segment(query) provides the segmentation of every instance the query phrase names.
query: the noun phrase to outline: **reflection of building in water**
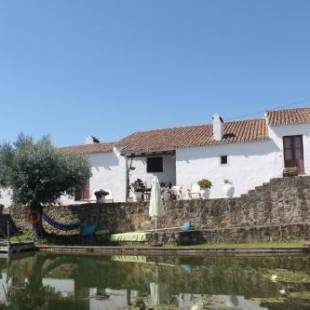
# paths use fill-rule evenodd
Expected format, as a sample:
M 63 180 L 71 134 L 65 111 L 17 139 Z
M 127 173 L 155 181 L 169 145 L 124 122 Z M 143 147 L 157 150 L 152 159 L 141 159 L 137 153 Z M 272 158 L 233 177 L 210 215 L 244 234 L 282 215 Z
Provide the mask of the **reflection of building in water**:
M 129 306 L 130 301 L 133 297 L 137 296 L 138 292 L 124 289 L 120 290 L 89 288 L 89 295 L 90 296 L 89 303 L 89 310 L 98 310 L 105 309 L 109 310 L 123 308 Z
M 89 310 L 116 309 L 125 308 L 129 306 L 136 306 L 137 302 L 147 307 L 152 307 L 162 305 L 173 305 L 183 310 L 189 310 L 196 306 L 201 310 L 206 304 L 216 308 L 221 306 L 237 308 L 241 310 L 266 310 L 268 309 L 252 303 L 241 296 L 229 295 L 216 295 L 196 294 L 180 293 L 176 295 L 169 293 L 169 289 L 165 283 L 161 281 L 157 265 L 153 274 L 152 281 L 149 285 L 148 290 L 143 294 L 136 290 L 99 287 L 85 286 L 76 279 L 42 278 L 42 286 L 53 288 L 56 293 L 60 293 L 62 297 L 73 297 L 83 303 L 85 309 Z
M 49 288 L 53 288 L 55 292 L 61 294 L 62 297 L 73 297 L 85 300 L 85 304 L 89 303 L 89 306 L 84 309 L 94 310 L 105 309 L 109 310 L 122 308 L 130 305 L 132 300 L 134 300 L 138 297 L 139 293 L 137 291 L 133 291 L 125 289 L 118 290 L 105 288 L 91 288 L 79 287 L 74 279 L 64 279 L 46 278 L 42 278 L 42 286 Z
M 110 310 L 124 308 L 130 306 L 134 306 L 139 299 L 147 307 L 151 307 L 155 305 L 169 305 L 173 304 L 183 310 L 189 310 L 196 306 L 201 310 L 205 304 L 215 307 L 225 306 L 237 308 L 241 310 L 266 310 L 268 309 L 252 303 L 241 296 L 191 294 L 185 293 L 181 293 L 171 298 L 164 283 L 156 282 L 150 283 L 148 293 L 142 297 L 139 291 L 127 289 L 114 289 L 94 287 L 80 287 L 75 279 L 42 278 L 42 287 L 51 288 L 63 297 L 72 297 L 83 300 L 84 310 L 99 310 L 103 309 Z M 12 284 L 12 280 L 7 278 L 7 273 L 2 271 L 0 281 L 0 296 L 1 302 L 6 302 L 6 293 L 8 289 Z M 13 284 L 21 286 L 21 280 Z M 158 274 L 154 279 L 158 278 Z M 24 277 L 24 284 L 26 280 Z
M 0 275 L 0 302 L 2 303 L 6 303 L 6 293 L 11 285 L 12 281 L 7 277 L 7 273 L 3 272 L 1 272 Z
M 248 300 L 247 300 L 242 296 L 217 295 L 210 295 L 188 294 L 180 294 L 177 296 L 178 304 L 178 308 L 184 310 L 188 310 L 195 306 L 196 306 L 200 309 L 202 309 L 204 305 L 215 307 L 229 307 L 236 308 L 242 310 L 268 310 L 267 308 L 254 304 Z
M 45 287 L 50 287 L 54 289 L 56 293 L 59 293 L 64 297 L 74 296 L 75 292 L 75 283 L 74 279 L 61 279 L 47 278 L 43 278 L 42 281 L 42 285 Z
M 45 287 L 53 288 L 55 292 L 61 294 L 62 297 L 72 297 L 84 299 L 84 309 L 91 310 L 103 310 L 101 309 L 111 310 L 123 308 L 134 305 L 136 301 L 140 298 L 146 307 L 157 305 L 168 305 L 172 303 L 176 305 L 179 309 L 186 310 L 190 310 L 193 306 L 197 306 L 201 310 L 205 304 L 216 306 L 236 307 L 241 310 L 268 310 L 266 308 L 256 305 L 247 300 L 241 296 L 217 295 L 208 295 L 181 293 L 176 296 L 174 301 L 169 299 L 163 284 L 154 282 L 150 283 L 149 291 L 148 295 L 141 298 L 138 291 L 126 289 L 115 289 L 92 287 L 94 288 L 79 287 L 74 279 L 42 278 L 42 285 Z M 2 271 L 0 281 L 0 300 L 5 303 L 7 289 L 12 285 L 12 281 L 8 279 L 6 273 Z
M 123 257 L 119 256 L 94 258 L 90 257 L 42 255 L 37 255 L 31 259 L 8 262 L 4 261 L 0 265 L 0 298 L 5 301 L 6 291 L 8 296 L 7 303 L 14 302 L 22 306 L 26 298 L 33 301 L 33 306 L 40 306 L 47 300 L 48 306 L 67 309 L 65 305 L 71 305 L 73 309 L 77 308 L 81 310 L 123 309 L 172 308 L 184 310 L 211 308 L 210 309 L 232 308 L 242 310 L 268 310 L 263 307 L 252 303 L 251 298 L 262 299 L 277 298 L 279 294 L 279 286 L 258 272 L 253 272 L 252 263 L 245 267 L 241 258 L 234 262 L 235 266 L 231 268 L 231 258 L 218 258 L 208 257 L 202 262 L 193 259 L 193 263 L 187 259 L 179 258 L 174 259 L 170 258 L 160 259 L 156 257 Z M 269 264 L 274 269 L 287 266 L 287 262 L 283 257 L 263 260 L 262 266 Z M 304 266 L 309 258 L 296 258 L 296 266 Z M 256 268 L 261 261 L 253 258 Z

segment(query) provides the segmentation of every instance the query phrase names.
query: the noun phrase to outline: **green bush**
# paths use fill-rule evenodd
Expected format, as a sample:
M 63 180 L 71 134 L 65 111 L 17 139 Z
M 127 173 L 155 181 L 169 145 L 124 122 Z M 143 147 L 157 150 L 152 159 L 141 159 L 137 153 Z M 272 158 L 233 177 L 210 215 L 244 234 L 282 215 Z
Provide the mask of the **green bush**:
M 198 186 L 199 184 L 200 188 L 205 189 L 210 189 L 212 186 L 211 180 L 210 182 L 208 179 L 200 179 L 202 180 L 198 181 Z

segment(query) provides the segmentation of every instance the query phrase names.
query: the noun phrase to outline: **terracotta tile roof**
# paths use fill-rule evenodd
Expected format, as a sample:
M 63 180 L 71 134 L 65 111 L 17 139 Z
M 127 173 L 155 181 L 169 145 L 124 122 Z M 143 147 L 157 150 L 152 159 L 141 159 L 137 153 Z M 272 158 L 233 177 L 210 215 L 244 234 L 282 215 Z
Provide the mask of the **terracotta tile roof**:
M 117 144 L 114 142 L 110 142 L 112 143 L 100 143 L 88 144 L 72 146 L 63 147 L 57 148 L 57 151 L 61 153 L 87 154 L 100 153 L 104 153 L 113 152 L 113 147 Z
M 252 119 L 254 120 L 249 120 L 230 122 L 224 123 L 224 138 L 220 141 L 215 141 L 213 138 L 212 125 L 206 125 L 183 127 L 176 128 L 155 130 L 142 132 L 137 132 L 121 140 L 119 143 L 122 149 L 122 153 L 124 154 L 161 151 L 171 151 L 179 148 L 210 145 L 218 144 L 239 143 L 256 141 L 269 139 L 268 130 L 265 119 Z
M 300 108 L 290 109 L 280 110 L 268 111 L 267 114 L 267 120 L 269 125 L 272 126 L 282 126 L 289 125 L 306 123 L 310 123 L 310 107 L 306 108 Z
M 160 151 L 172 151 L 178 148 L 213 145 L 218 144 L 225 144 L 251 142 L 269 139 L 267 123 L 272 126 L 282 126 L 295 124 L 310 123 L 310 107 L 306 108 L 300 108 L 270 111 L 266 113 L 267 122 L 265 119 L 257 119 L 228 122 L 224 123 L 224 137 L 220 142 L 213 139 L 212 124 L 154 130 L 134 133 L 124 138 L 118 142 L 104 143 L 98 143 L 86 145 L 71 146 L 58 148 L 58 151 L 64 153 L 82 153 L 87 154 L 112 152 L 114 146 L 119 146 L 124 154 L 132 154 L 153 152 Z

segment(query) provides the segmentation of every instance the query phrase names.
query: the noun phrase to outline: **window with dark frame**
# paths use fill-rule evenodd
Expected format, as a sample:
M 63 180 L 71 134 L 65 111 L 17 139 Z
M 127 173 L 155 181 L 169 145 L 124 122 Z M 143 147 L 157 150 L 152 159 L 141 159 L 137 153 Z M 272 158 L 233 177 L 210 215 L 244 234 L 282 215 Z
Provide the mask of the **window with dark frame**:
M 296 167 L 298 170 L 299 174 L 304 174 L 304 156 L 303 143 L 303 139 L 302 135 L 295 135 L 293 136 L 283 136 L 283 143 L 284 163 L 284 167 L 287 168 L 292 167 Z
M 228 156 L 227 155 L 224 155 L 220 156 L 220 164 L 223 165 L 227 165 L 228 163 Z
M 147 172 L 150 173 L 156 173 L 163 172 L 163 158 L 161 157 L 151 157 L 147 158 Z

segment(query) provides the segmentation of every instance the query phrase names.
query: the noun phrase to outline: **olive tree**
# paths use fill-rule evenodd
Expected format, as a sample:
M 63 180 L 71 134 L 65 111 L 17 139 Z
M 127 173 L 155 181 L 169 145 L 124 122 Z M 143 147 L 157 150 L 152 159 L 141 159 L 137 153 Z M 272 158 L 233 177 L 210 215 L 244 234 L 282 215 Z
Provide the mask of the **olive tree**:
M 8 143 L 0 145 L 0 186 L 6 188 L 10 188 L 13 194 L 12 198 L 14 204 L 29 208 L 29 212 L 35 212 L 38 216 L 38 220 L 33 225 L 33 236 L 37 239 L 43 238 L 45 234 L 42 223 L 42 215 L 43 207 L 57 202 L 61 195 L 66 194 L 73 195 L 75 191 L 84 187 L 91 175 L 89 163 L 82 155 L 76 154 L 63 154 L 58 152 L 52 144 L 49 137 L 44 137 L 37 141 L 30 137 L 24 135 L 20 135 L 14 144 Z

